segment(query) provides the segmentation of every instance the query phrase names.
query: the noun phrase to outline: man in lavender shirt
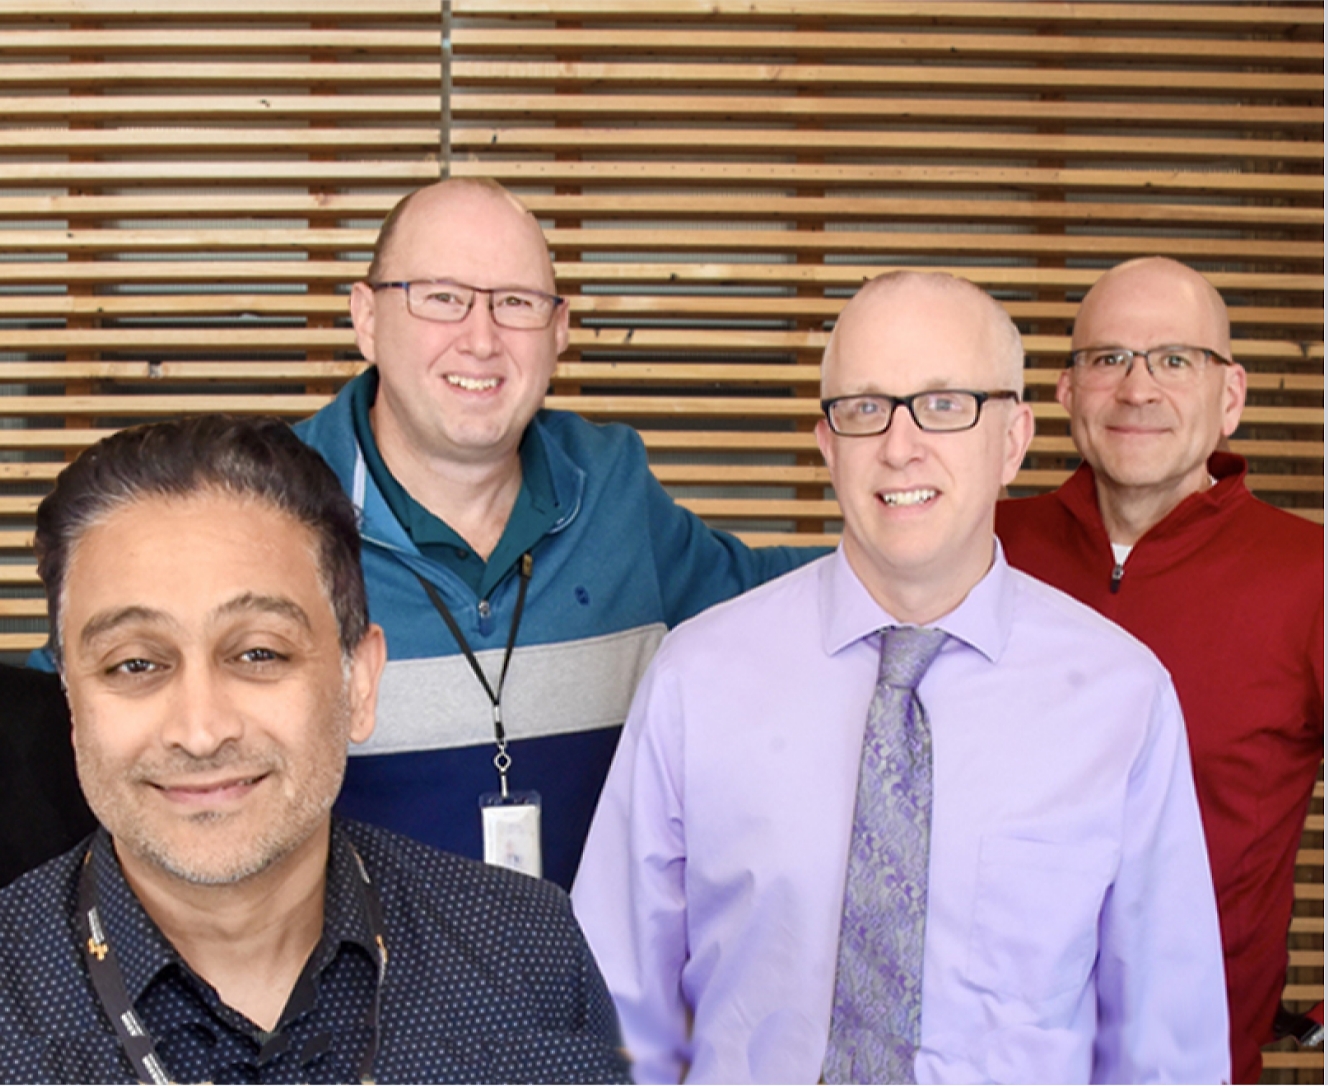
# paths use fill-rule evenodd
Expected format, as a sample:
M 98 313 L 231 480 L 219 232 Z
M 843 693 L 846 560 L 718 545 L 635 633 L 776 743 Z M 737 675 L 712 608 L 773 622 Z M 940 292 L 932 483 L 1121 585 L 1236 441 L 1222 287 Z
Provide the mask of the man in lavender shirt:
M 844 310 L 826 353 L 821 390 L 830 403 L 817 433 L 844 514 L 844 540 L 837 553 L 705 613 L 669 634 L 639 689 L 590 833 L 573 902 L 617 1004 L 638 1082 L 813 1082 L 826 1075 L 837 958 L 865 719 L 876 686 L 882 628 L 924 625 L 950 635 L 916 690 L 930 723 L 934 781 L 915 1082 L 1218 1082 L 1228 1077 L 1227 1020 L 1217 917 L 1180 710 L 1168 675 L 1146 648 L 1092 611 L 1007 565 L 993 534 L 994 503 L 1018 469 L 1034 430 L 1031 409 L 1020 400 L 1023 353 L 1017 330 L 990 296 L 951 276 L 895 272 L 868 283 Z

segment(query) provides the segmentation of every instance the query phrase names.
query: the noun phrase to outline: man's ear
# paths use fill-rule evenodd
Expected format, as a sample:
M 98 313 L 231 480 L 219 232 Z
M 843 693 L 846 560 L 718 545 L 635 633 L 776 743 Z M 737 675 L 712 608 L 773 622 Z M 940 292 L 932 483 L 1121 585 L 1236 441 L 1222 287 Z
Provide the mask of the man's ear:
M 818 446 L 827 466 L 833 474 L 834 466 L 834 436 L 826 420 L 823 416 L 816 424 L 815 433 Z
M 380 625 L 370 624 L 361 640 L 352 653 L 349 689 L 351 717 L 350 738 L 354 743 L 361 743 L 368 739 L 375 727 L 377 698 L 380 681 L 386 660 L 385 635 Z
M 1070 412 L 1073 395 L 1071 380 L 1073 371 L 1069 368 L 1065 368 L 1059 373 L 1055 393 L 1057 400 L 1066 411 Z
M 1220 367 L 1223 372 L 1222 411 L 1222 437 L 1229 437 L 1239 425 L 1246 399 L 1247 385 L 1247 374 L 1243 366 L 1237 363 Z
M 1002 469 L 1002 486 L 1007 486 L 1013 481 L 1021 466 L 1035 432 L 1035 421 L 1031 407 L 1028 403 L 1022 401 L 1013 405 L 1005 437 L 1005 454 Z
M 377 295 L 367 283 L 362 281 L 354 283 L 350 296 L 350 310 L 358 348 L 365 360 L 371 363 L 376 362 L 375 332 L 375 311 Z
M 559 357 L 567 348 L 570 337 L 570 318 L 569 305 L 565 303 L 558 307 L 555 316 L 555 334 L 556 353 Z

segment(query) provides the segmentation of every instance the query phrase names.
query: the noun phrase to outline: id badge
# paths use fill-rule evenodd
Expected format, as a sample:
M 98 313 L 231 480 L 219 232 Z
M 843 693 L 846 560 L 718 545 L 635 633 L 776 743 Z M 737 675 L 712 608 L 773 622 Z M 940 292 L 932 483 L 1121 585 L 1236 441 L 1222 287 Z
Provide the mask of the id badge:
M 504 867 L 536 877 L 542 877 L 540 814 L 540 795 L 535 791 L 511 792 L 506 798 L 496 791 L 480 795 L 484 857 L 486 863 Z

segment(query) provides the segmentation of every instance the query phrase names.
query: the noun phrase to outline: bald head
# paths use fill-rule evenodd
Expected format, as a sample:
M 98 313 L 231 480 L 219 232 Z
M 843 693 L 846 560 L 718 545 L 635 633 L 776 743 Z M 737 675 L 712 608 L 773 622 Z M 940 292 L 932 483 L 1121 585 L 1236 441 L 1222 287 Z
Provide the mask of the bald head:
M 400 237 L 420 229 L 428 229 L 428 224 L 435 221 L 445 222 L 450 217 L 476 214 L 504 221 L 521 242 L 521 250 L 529 250 L 532 266 L 529 273 L 539 280 L 530 284 L 552 292 L 554 288 L 553 268 L 541 227 L 535 218 L 518 198 L 496 181 L 483 177 L 471 178 L 450 178 L 416 190 L 400 200 L 384 220 L 375 244 L 374 254 L 366 276 L 368 282 L 378 282 L 392 274 L 391 265 Z
M 822 396 L 838 394 L 830 391 L 845 353 L 871 351 L 870 341 L 900 329 L 893 315 L 902 308 L 952 324 L 954 317 L 961 314 L 976 355 L 988 361 L 992 367 L 991 386 L 1023 392 L 1023 352 L 1020 333 L 1002 306 L 983 290 L 967 280 L 943 273 L 894 271 L 868 281 L 841 312 L 825 352 L 822 373 Z
M 1231 357 L 1230 323 L 1222 296 L 1200 273 L 1173 259 L 1154 256 L 1124 262 L 1103 274 L 1085 296 L 1076 318 L 1072 339 L 1073 349 L 1098 346 L 1120 346 L 1135 349 L 1184 345 L 1208 348 L 1227 358 Z

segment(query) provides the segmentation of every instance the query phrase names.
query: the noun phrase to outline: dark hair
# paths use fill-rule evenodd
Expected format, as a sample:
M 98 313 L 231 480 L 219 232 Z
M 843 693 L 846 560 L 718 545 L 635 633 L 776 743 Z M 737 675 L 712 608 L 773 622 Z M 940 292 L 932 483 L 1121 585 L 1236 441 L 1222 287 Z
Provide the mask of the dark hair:
M 262 500 L 311 529 L 318 540 L 320 573 L 338 623 L 342 652 L 347 655 L 360 643 L 369 622 L 361 563 L 357 512 L 330 467 L 279 418 L 206 414 L 134 427 L 115 433 L 87 449 L 58 476 L 54 490 L 41 502 L 36 515 L 35 550 L 39 574 L 45 585 L 50 619 L 50 650 L 58 666 L 62 664 L 60 619 L 63 588 L 71 555 L 85 533 L 108 515 L 129 504 L 150 497 L 183 497 L 208 491 Z

